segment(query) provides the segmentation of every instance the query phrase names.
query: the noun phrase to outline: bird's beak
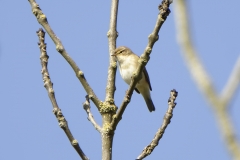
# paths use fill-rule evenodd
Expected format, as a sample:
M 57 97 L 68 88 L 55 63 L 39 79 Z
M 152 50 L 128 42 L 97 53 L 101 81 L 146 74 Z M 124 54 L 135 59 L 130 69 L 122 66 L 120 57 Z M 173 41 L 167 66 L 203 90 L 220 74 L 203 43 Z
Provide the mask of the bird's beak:
M 117 60 L 117 54 L 115 52 L 112 54 L 111 55 L 116 62 Z

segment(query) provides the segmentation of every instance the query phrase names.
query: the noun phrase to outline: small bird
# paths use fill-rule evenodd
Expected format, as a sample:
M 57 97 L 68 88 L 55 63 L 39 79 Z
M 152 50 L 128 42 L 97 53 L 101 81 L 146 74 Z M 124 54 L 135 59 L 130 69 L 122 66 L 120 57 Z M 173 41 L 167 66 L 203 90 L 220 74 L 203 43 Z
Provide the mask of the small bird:
M 137 55 L 132 52 L 129 48 L 124 46 L 120 46 L 114 50 L 114 54 L 111 56 L 115 56 L 117 61 L 118 61 L 121 76 L 125 82 L 129 85 L 130 85 L 133 73 L 135 72 L 139 64 L 138 62 L 139 58 Z M 150 112 L 155 111 L 155 108 L 151 98 L 150 91 L 151 90 L 152 90 L 149 77 L 147 71 L 145 67 L 144 68 L 142 74 L 141 79 L 136 85 L 135 91 L 143 96 L 144 99 Z

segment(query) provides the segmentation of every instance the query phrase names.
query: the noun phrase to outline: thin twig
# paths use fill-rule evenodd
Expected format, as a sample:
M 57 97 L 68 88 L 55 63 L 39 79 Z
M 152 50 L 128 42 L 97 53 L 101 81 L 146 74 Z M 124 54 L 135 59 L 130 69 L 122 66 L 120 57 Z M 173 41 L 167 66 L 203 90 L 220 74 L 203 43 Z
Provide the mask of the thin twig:
M 87 94 L 86 99 L 87 100 L 83 103 L 83 107 L 86 112 L 88 116 L 88 120 L 92 123 L 96 130 L 100 132 L 100 134 L 102 130 L 100 126 L 98 125 L 93 116 L 90 109 L 90 104 L 89 97 Z
M 115 79 L 116 75 L 117 65 L 115 58 L 112 56 L 111 56 L 116 47 L 116 41 L 118 34 L 116 29 L 117 23 L 118 5 L 119 0 L 112 0 L 111 10 L 110 21 L 110 25 L 108 33 L 107 33 L 109 45 L 109 55 L 110 63 L 108 69 L 108 75 L 106 91 L 106 96 L 105 101 L 110 102 L 108 103 L 113 104 L 114 102 L 114 93 L 116 89 L 115 84 Z
M 212 108 L 215 112 L 220 128 L 222 134 L 229 152 L 234 159 L 239 160 L 240 158 L 240 145 L 238 142 L 231 119 L 226 109 L 228 104 L 226 102 L 232 98 L 220 97 L 214 87 L 208 74 L 205 70 L 200 60 L 197 55 L 198 55 L 193 46 L 191 42 L 191 38 L 189 30 L 188 19 L 188 15 L 186 7 L 186 3 L 185 0 L 177 0 L 175 4 L 175 18 L 179 44 L 182 49 L 182 53 L 188 67 L 193 78 L 199 89 L 210 103 Z M 236 85 L 230 86 L 230 94 L 233 96 L 237 88 L 233 89 L 232 87 L 237 87 Z M 224 97 L 226 95 L 225 90 L 223 93 Z M 228 89 L 228 84 L 227 87 Z
M 111 125 L 113 129 L 116 128 L 117 125 L 120 120 L 121 120 L 122 116 L 123 113 L 131 99 L 132 94 L 135 87 L 137 83 L 140 79 L 142 77 L 140 77 L 144 67 L 147 63 L 150 58 L 150 56 L 153 46 L 158 39 L 159 38 L 158 34 L 160 29 L 162 25 L 165 21 L 170 13 L 170 11 L 169 7 L 172 2 L 171 0 L 163 0 L 159 7 L 158 7 L 160 12 L 159 12 L 156 24 L 153 31 L 149 36 L 149 40 L 147 46 L 144 51 L 139 60 L 139 65 L 135 73 L 133 74 L 131 83 L 130 84 L 129 88 L 126 93 L 125 97 L 118 111 L 111 124 Z
M 53 85 L 51 81 L 49 73 L 47 67 L 49 55 L 48 57 L 46 50 L 45 37 L 45 33 L 42 28 L 37 31 L 37 34 L 39 38 L 39 46 L 41 54 L 40 58 L 42 67 L 42 74 L 44 85 L 48 93 L 48 95 L 52 103 L 53 107 L 53 112 L 55 115 L 59 123 L 59 126 L 63 129 L 69 140 L 72 145 L 79 155 L 83 160 L 88 160 L 88 159 L 80 147 L 77 140 L 75 139 L 71 133 L 70 129 L 69 129 L 67 121 L 63 115 L 60 108 L 59 108 L 56 100 L 55 95 L 53 88 Z
M 138 156 L 137 160 L 141 160 L 143 159 L 152 153 L 154 149 L 158 144 L 164 133 L 167 127 L 169 123 L 170 125 L 171 119 L 173 116 L 173 109 L 174 109 L 176 105 L 175 101 L 177 96 L 178 96 L 178 92 L 174 89 L 172 90 L 171 90 L 169 99 L 168 100 L 168 108 L 166 113 L 165 114 L 162 125 L 161 126 L 158 130 L 156 134 L 155 135 L 154 139 L 152 141 L 149 145 L 145 147 L 141 154 Z
M 91 95 L 91 99 L 94 103 L 99 110 L 101 102 L 97 97 L 88 83 L 84 75 L 83 70 L 82 72 L 73 60 L 69 55 L 62 44 L 60 40 L 55 34 L 48 23 L 46 15 L 44 15 L 39 6 L 35 1 L 36 0 L 28 0 L 31 5 L 33 14 L 35 15 L 38 21 L 44 28 L 55 44 L 56 45 L 56 49 L 65 59 L 70 65 L 74 71 L 77 77 L 80 81 L 85 90 L 90 97 Z
M 230 106 L 230 103 L 234 96 L 235 95 L 240 83 L 240 56 L 239 56 L 237 61 L 228 80 L 228 81 L 221 93 L 221 99 L 227 104 L 226 106 L 227 108 L 227 105 Z

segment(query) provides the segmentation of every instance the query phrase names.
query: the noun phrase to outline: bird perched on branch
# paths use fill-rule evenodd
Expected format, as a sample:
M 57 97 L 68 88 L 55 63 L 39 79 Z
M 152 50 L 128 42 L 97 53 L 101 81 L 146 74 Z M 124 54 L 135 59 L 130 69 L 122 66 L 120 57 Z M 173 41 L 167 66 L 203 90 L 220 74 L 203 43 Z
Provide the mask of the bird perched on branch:
M 139 57 L 135 54 L 129 48 L 124 46 L 120 46 L 114 50 L 114 54 L 111 56 L 115 56 L 118 62 L 121 76 L 125 82 L 129 85 L 130 85 L 133 73 L 135 72 L 139 64 L 138 59 L 139 61 Z M 145 101 L 150 112 L 155 111 L 155 108 L 151 98 L 150 91 L 151 90 L 152 90 L 149 77 L 147 71 L 145 67 L 144 68 L 141 77 L 142 77 L 136 85 L 135 90 L 137 93 L 141 93 Z

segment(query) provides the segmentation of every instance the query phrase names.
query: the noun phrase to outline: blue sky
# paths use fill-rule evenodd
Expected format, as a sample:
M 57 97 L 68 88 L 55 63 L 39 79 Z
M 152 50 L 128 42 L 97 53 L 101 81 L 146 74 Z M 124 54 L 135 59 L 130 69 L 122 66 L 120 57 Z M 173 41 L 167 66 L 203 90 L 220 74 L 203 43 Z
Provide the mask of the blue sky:
M 211 159 L 226 160 L 231 159 L 224 144 L 212 110 L 194 83 L 187 69 L 176 40 L 176 33 L 173 13 L 171 13 L 161 29 L 158 42 L 154 46 L 147 68 L 153 89 L 151 93 L 156 109 L 155 113 L 149 113 L 142 96 L 134 93 L 132 100 L 125 112 L 116 130 L 113 145 L 113 160 L 135 159 L 147 144 L 151 141 L 160 125 L 167 108 L 167 102 L 170 90 L 174 88 L 179 92 L 173 118 L 158 146 L 150 156 L 145 158 L 151 160 L 162 159 L 175 160 L 181 159 L 188 160 L 192 159 L 196 160 Z M 55 117 L 52 113 L 52 107 L 42 82 L 39 49 L 37 45 L 38 39 L 36 31 L 41 27 L 32 13 L 29 1 L 1 1 L 0 10 L 1 17 L 0 32 L 0 74 L 1 116 L 0 159 L 21 159 L 30 160 L 51 159 L 56 160 L 79 159 L 78 155 L 72 147 L 64 133 L 60 128 Z M 89 83 L 101 100 L 105 100 L 105 92 L 108 62 L 109 61 L 107 32 L 109 28 L 110 1 L 43 1 L 37 0 L 38 4 L 46 15 L 52 28 L 60 39 L 68 52 L 84 73 Z M 191 28 L 194 44 L 204 65 L 211 77 L 218 91 L 222 90 L 240 53 L 240 23 L 238 19 L 240 2 L 236 0 L 231 1 L 233 5 L 226 5 L 226 1 L 204 1 L 189 1 L 189 12 Z M 73 134 L 88 157 L 93 160 L 101 159 L 101 141 L 99 133 L 94 129 L 82 107 L 86 94 L 71 68 L 56 50 L 54 45 L 50 38 L 46 35 L 47 50 L 49 57 L 49 70 L 58 103 L 68 121 L 69 126 Z M 119 36 L 117 40 L 117 46 L 125 45 L 131 48 L 138 56 L 142 53 L 148 42 L 148 36 L 152 31 L 155 24 L 158 12 L 157 6 L 161 1 L 153 0 L 140 2 L 136 0 L 130 1 L 120 1 L 118 23 Z M 240 104 L 240 95 L 238 91 L 229 110 L 238 138 L 240 134 L 239 108 Z M 128 87 L 122 79 L 117 71 L 115 102 L 119 106 Z M 101 125 L 101 117 L 92 102 L 92 112 L 97 122 Z

